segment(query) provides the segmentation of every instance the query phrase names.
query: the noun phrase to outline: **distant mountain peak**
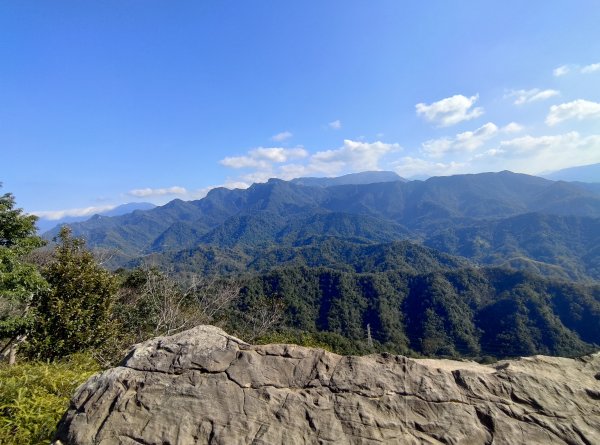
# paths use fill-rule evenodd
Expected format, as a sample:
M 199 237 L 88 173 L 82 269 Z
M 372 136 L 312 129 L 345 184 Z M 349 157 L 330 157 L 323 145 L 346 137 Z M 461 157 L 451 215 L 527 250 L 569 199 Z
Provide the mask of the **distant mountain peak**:
M 394 172 L 390 171 L 364 171 L 366 172 L 353 173 L 337 177 L 304 177 L 292 179 L 290 182 L 301 185 L 316 187 L 327 187 L 341 185 L 361 185 L 374 183 L 391 182 L 401 181 L 406 183 L 406 180 Z
M 156 207 L 156 205 L 148 202 L 133 202 L 120 205 L 108 210 L 89 215 L 79 216 L 68 216 L 58 219 L 39 218 L 37 224 L 39 234 L 40 233 L 44 233 L 64 224 L 71 224 L 79 222 L 83 222 L 89 220 L 98 220 L 100 216 L 103 217 L 111 217 L 124 215 L 136 211 L 143 211 L 150 210 Z
M 574 182 L 572 181 L 588 183 L 600 183 L 600 163 L 573 167 L 560 170 L 544 175 L 545 178 L 553 180 L 560 180 Z

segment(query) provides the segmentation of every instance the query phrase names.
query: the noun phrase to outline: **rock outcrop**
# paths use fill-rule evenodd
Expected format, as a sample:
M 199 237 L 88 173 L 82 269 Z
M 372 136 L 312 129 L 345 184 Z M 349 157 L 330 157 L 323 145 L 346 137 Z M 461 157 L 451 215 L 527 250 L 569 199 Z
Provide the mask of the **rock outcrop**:
M 94 376 L 79 388 L 59 425 L 55 444 L 75 445 L 144 444 L 148 445 L 227 444 L 574 444 L 588 445 L 600 443 L 600 354 L 574 359 L 539 356 L 484 365 L 461 361 L 414 359 L 391 355 L 341 356 L 318 349 L 276 344 L 260 346 L 249 345 L 213 326 L 201 326 L 170 337 L 160 337 L 135 346 L 120 366 Z

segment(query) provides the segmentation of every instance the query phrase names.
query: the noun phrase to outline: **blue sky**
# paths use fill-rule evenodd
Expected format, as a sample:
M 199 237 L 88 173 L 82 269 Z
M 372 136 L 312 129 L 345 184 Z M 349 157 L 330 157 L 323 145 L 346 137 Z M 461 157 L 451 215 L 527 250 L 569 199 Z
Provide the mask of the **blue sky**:
M 51 217 L 89 213 L 134 200 L 162 203 L 174 198 L 195 199 L 214 186 L 242 187 L 269 177 L 330 176 L 370 169 L 394 170 L 407 178 L 508 169 L 533 174 L 600 161 L 600 3 L 596 1 L 415 1 L 155 1 L 45 2 L 20 0 L 0 3 L 0 180 L 24 210 Z

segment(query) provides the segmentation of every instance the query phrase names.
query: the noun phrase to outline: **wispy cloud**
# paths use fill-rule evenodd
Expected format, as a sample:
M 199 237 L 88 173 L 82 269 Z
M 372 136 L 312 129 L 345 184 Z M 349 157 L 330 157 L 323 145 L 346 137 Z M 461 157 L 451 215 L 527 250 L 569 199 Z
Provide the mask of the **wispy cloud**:
M 379 163 L 385 155 L 402 150 L 400 144 L 392 144 L 379 141 L 369 142 L 346 139 L 341 147 L 329 150 L 324 150 L 311 154 L 304 149 L 256 149 L 249 151 L 247 155 L 231 158 L 226 158 L 220 161 L 222 165 L 236 169 L 245 168 L 254 170 L 244 174 L 239 178 L 243 183 L 262 182 L 272 177 L 287 179 L 310 175 L 333 175 L 355 171 L 374 170 L 379 170 Z M 298 150 L 291 153 L 290 150 Z
M 409 178 L 450 175 L 463 172 L 468 166 L 468 164 L 464 162 L 456 162 L 452 161 L 444 163 L 445 162 L 436 162 L 416 157 L 406 156 L 391 164 L 393 168 L 401 177 Z
M 274 141 L 277 142 L 282 142 L 292 137 L 294 135 L 290 132 L 289 131 L 285 131 L 278 133 L 270 138 Z
M 183 187 L 177 186 L 173 186 L 168 188 L 143 188 L 131 190 L 126 194 L 137 197 L 155 197 L 169 195 L 183 195 L 187 194 L 187 190 Z
M 511 122 L 504 127 L 501 129 L 506 133 L 516 133 L 521 131 L 525 128 L 521 125 L 515 122 Z
M 467 131 L 457 134 L 454 138 L 446 137 L 428 140 L 423 143 L 421 147 L 423 153 L 432 158 L 440 158 L 450 153 L 465 153 L 472 152 L 483 146 L 486 142 L 493 138 L 500 133 L 513 133 L 523 130 L 522 126 L 514 122 L 512 122 L 501 128 L 491 122 L 489 122 L 473 131 Z
M 588 74 L 600 71 L 600 62 L 598 63 L 594 63 L 582 66 L 580 65 L 563 65 L 554 69 L 552 74 L 556 77 L 560 77 L 572 72 L 584 74 Z
M 49 220 L 57 220 L 62 219 L 68 217 L 77 217 L 90 216 L 99 213 L 108 211 L 114 209 L 117 205 L 106 205 L 104 206 L 93 206 L 82 208 L 77 208 L 61 210 L 47 211 L 37 211 L 31 212 L 37 216 Z
M 273 163 L 281 163 L 286 162 L 292 159 L 297 159 L 307 157 L 308 153 L 303 147 L 290 148 L 272 147 L 268 148 L 260 147 L 249 151 L 246 156 L 227 157 L 218 162 L 222 165 L 228 167 L 237 169 L 246 168 L 256 168 L 263 169 L 270 168 Z
M 328 123 L 329 128 L 336 130 L 338 130 L 342 128 L 342 124 L 340 120 L 336 120 Z
M 528 103 L 545 100 L 555 96 L 557 96 L 561 93 L 559 91 L 551 89 L 542 90 L 537 88 L 527 90 L 513 90 L 507 93 L 504 97 L 514 98 L 514 105 L 522 105 Z
M 308 167 L 311 171 L 326 173 L 336 173 L 348 170 L 356 171 L 357 170 L 379 170 L 379 160 L 385 155 L 394 151 L 399 151 L 403 148 L 398 144 L 391 144 L 378 141 L 372 142 L 357 141 L 345 139 L 341 148 L 330 150 L 320 151 L 311 156 Z
M 503 141 L 499 144 L 498 151 L 495 155 L 496 161 L 500 167 L 533 174 L 537 174 L 546 171 L 600 162 L 600 135 L 583 136 L 575 130 L 564 134 L 536 136 L 527 135 Z
M 570 68 L 568 65 L 563 65 L 558 67 L 553 70 L 553 75 L 556 77 L 560 77 L 565 75 L 569 73 L 571 69 Z
M 422 117 L 426 120 L 442 127 L 454 125 L 461 122 L 470 120 L 481 116 L 484 112 L 483 108 L 474 106 L 480 96 L 476 95 L 468 97 L 463 95 L 455 95 L 429 104 L 419 103 L 415 106 L 417 115 Z
M 407 156 L 391 163 L 395 171 L 402 176 L 409 178 L 487 171 L 509 170 L 531 174 L 539 174 L 547 171 L 600 162 L 600 135 L 594 135 L 584 136 L 574 131 L 562 134 L 537 136 L 527 135 L 500 141 L 495 146 L 465 157 L 449 160 L 438 160 L 424 159 L 419 157 Z
M 590 101 L 582 99 L 580 99 L 558 105 L 552 105 L 545 121 L 548 126 L 553 126 L 562 122 L 573 119 L 580 120 L 596 118 L 600 118 L 600 103 Z
M 581 73 L 586 74 L 593 73 L 599 71 L 600 71 L 600 63 L 595 63 L 582 67 L 581 69 Z

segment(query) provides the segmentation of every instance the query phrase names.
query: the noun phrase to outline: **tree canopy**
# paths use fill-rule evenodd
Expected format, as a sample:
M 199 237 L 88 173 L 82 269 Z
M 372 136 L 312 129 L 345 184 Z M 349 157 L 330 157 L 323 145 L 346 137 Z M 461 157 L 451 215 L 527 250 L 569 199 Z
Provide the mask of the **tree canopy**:
M 25 260 L 25 256 L 34 249 L 43 245 L 43 240 L 36 235 L 36 216 L 24 214 L 22 209 L 16 207 L 14 195 L 7 193 L 0 196 L 0 338 L 3 356 L 9 355 L 9 361 L 14 362 L 17 344 L 25 340 L 26 331 L 32 322 L 30 307 L 34 294 L 38 292 L 45 287 L 45 282 L 35 267 Z
M 30 340 L 32 350 L 38 357 L 50 359 L 93 348 L 99 348 L 111 337 L 114 326 L 111 322 L 112 309 L 117 289 L 117 282 L 115 277 L 97 263 L 92 253 L 86 249 L 84 240 L 72 237 L 69 227 L 65 226 L 61 229 L 52 260 L 41 272 L 48 283 L 48 288 L 36 294 L 34 305 L 36 322 Z

